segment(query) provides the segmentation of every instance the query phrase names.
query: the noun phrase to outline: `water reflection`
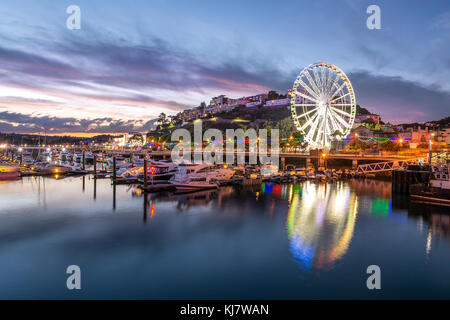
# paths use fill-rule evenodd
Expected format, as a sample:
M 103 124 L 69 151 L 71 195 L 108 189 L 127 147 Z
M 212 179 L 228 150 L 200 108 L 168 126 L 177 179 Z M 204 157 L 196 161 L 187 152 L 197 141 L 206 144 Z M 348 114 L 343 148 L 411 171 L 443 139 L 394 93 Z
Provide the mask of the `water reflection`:
M 290 242 L 290 249 L 296 261 L 303 267 L 308 269 L 313 268 L 319 269 L 332 267 L 334 262 L 339 259 L 345 254 L 352 239 L 358 210 L 358 197 L 347 184 L 342 183 L 332 184 L 319 184 L 306 182 L 300 186 L 291 186 L 292 193 L 287 219 L 287 231 Z
M 408 219 L 413 219 L 417 221 L 417 229 L 421 232 L 426 232 L 427 236 L 426 235 L 425 251 L 427 256 L 429 256 L 432 250 L 433 242 L 437 243 L 440 239 L 450 243 L 450 216 L 448 213 L 448 207 L 442 206 L 436 206 L 413 202 L 406 196 L 399 195 L 395 195 L 392 199 L 392 206 L 394 210 L 400 211 L 404 212 Z

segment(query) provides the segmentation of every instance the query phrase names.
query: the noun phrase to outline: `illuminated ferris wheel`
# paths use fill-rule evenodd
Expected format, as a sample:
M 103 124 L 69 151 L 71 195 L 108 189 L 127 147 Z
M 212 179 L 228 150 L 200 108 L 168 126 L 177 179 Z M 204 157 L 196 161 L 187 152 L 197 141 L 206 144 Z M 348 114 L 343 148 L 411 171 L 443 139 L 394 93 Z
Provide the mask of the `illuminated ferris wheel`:
M 332 140 L 339 140 L 348 136 L 353 125 L 356 112 L 356 98 L 351 84 L 348 78 L 343 71 L 334 65 L 324 62 L 320 62 L 311 65 L 302 70 L 296 79 L 291 94 L 291 113 L 294 123 L 297 128 L 303 135 L 305 140 L 308 144 L 309 148 L 330 148 Z

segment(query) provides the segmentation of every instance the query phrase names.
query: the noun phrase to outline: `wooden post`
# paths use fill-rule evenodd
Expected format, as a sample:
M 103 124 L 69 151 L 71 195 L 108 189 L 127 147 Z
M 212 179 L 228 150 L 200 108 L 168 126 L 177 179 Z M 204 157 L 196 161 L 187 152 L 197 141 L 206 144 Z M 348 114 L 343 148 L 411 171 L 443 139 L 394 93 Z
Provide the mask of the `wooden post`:
M 148 198 L 147 193 L 144 193 L 144 209 L 143 222 L 146 223 L 147 219 L 147 204 Z
M 116 181 L 116 157 L 114 154 L 113 159 L 113 182 L 115 185 Z
M 85 151 L 83 151 L 82 156 L 82 169 L 85 170 Z
M 21 165 L 23 162 L 23 148 L 21 151 L 20 162 Z
M 93 162 L 94 164 L 94 174 L 97 174 L 97 156 L 95 153 L 93 156 L 94 158 Z
M 147 186 L 147 172 L 148 174 L 147 165 L 147 160 L 148 159 L 144 158 L 144 188 L 148 187 Z
M 97 188 L 97 178 L 98 177 L 94 176 L 94 188 L 93 199 L 96 200 Z

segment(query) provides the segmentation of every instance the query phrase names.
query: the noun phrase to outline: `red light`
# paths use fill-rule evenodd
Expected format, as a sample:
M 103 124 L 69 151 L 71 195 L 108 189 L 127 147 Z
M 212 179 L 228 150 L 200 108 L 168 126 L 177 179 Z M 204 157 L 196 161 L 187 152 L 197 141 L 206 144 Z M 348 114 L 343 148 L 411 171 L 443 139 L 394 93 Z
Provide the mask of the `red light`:
M 152 218 L 153 217 L 155 213 L 154 205 L 152 202 L 151 206 L 151 210 L 150 213 L 151 213 L 150 217 Z
M 151 175 L 154 175 L 155 173 L 155 167 L 153 166 L 151 166 Z

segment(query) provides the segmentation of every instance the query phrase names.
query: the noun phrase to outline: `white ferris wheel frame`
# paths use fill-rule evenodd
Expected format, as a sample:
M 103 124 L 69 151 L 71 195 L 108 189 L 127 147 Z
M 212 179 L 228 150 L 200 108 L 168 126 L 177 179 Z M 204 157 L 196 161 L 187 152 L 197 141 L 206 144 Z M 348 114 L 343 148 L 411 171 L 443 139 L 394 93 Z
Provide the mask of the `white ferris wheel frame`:
M 350 81 L 344 72 L 339 68 L 332 64 L 324 62 L 318 62 L 310 65 L 302 70 L 296 78 L 291 94 L 291 115 L 296 127 L 302 134 L 309 148 L 314 148 L 321 149 L 330 147 L 333 140 L 340 140 L 348 136 L 354 123 L 356 112 L 356 100 L 354 91 Z

